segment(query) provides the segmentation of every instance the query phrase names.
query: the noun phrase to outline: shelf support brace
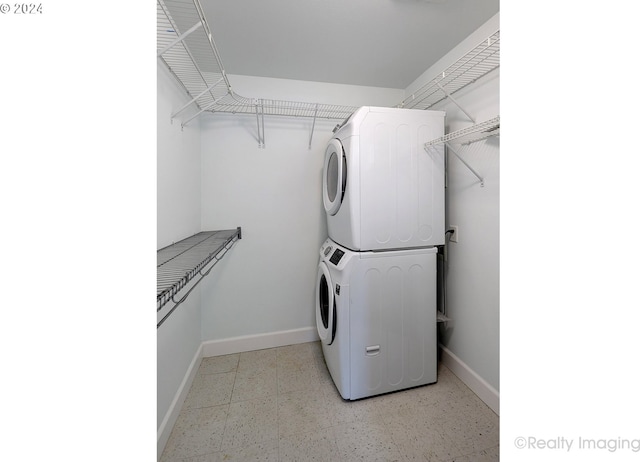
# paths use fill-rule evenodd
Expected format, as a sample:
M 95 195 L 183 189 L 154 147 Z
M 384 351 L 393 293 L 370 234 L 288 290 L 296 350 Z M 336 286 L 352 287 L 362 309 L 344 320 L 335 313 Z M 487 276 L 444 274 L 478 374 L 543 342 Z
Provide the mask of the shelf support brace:
M 264 103 L 261 99 L 261 113 L 262 133 L 262 147 L 265 148 L 265 138 L 264 119 Z
M 191 117 L 182 123 L 182 128 L 199 115 L 203 112 L 207 110 L 216 104 L 217 104 L 217 101 L 214 97 L 214 101 L 210 104 L 203 108 Z
M 163 50 L 158 51 L 157 56 L 159 57 L 178 43 L 182 42 L 186 37 L 196 30 L 203 26 L 202 22 L 198 22 L 187 31 L 178 37 L 162 49 Z
M 173 120 L 177 115 L 188 107 L 204 94 L 209 91 L 216 87 L 223 79 L 224 81 L 224 77 L 221 77 L 218 81 L 204 90 L 192 99 L 182 107 L 171 115 L 171 119 Z
M 310 136 L 308 149 L 310 150 L 312 145 L 312 139 L 314 131 L 315 125 L 318 109 L 318 104 L 316 104 L 315 107 L 314 113 L 312 126 Z
M 446 96 L 448 98 L 469 118 L 474 124 L 476 123 L 473 117 L 471 117 L 453 97 L 450 93 L 449 93 L 441 86 L 439 82 L 435 82 L 436 84 L 440 89 Z
M 448 142 L 444 143 L 453 154 L 480 180 L 481 187 L 484 187 L 484 179 L 466 162 L 453 148 Z
M 258 136 L 258 148 L 265 148 L 264 125 L 264 105 L 260 102 L 261 100 L 256 99 L 255 102 Z

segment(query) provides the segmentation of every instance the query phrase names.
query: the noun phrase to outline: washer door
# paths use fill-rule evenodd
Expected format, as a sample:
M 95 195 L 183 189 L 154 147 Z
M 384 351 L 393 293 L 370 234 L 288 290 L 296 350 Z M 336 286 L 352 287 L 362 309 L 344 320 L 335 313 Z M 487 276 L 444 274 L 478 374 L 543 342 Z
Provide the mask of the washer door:
M 333 285 L 327 265 L 323 262 L 320 262 L 318 270 L 316 289 L 317 287 L 316 300 L 316 321 L 318 334 L 322 342 L 328 345 L 332 344 L 335 337 L 336 328 L 335 324 L 336 320 L 336 310 L 335 299 L 333 289 Z
M 323 203 L 326 212 L 331 215 L 335 215 L 339 210 L 345 192 L 347 176 L 345 152 L 340 141 L 334 138 L 329 143 L 326 149 L 323 172 Z

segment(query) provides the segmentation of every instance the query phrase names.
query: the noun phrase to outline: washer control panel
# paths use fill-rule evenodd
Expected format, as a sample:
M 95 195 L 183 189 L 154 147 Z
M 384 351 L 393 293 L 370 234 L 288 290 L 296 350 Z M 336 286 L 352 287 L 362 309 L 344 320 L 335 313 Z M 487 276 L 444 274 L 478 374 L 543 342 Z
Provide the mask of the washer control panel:
M 340 249 L 336 249 L 330 259 L 330 262 L 337 266 L 344 254 L 344 253 L 345 252 Z
M 344 266 L 348 260 L 350 254 L 348 249 L 342 248 L 340 246 L 329 239 L 327 239 L 322 246 L 320 250 L 320 255 L 322 260 L 335 266 L 339 269 L 344 269 L 339 266 Z

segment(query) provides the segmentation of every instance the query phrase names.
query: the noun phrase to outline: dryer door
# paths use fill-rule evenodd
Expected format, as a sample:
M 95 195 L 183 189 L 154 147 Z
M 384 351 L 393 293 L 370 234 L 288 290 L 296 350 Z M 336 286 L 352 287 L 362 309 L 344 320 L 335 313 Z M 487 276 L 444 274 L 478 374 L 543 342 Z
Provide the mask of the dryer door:
M 323 203 L 326 212 L 331 215 L 335 215 L 338 211 L 342 202 L 346 186 L 347 173 L 346 168 L 346 159 L 343 147 L 340 140 L 334 138 L 329 143 L 326 149 L 323 172 Z
M 332 344 L 335 337 L 335 323 L 336 319 L 335 312 L 336 311 L 332 280 L 327 265 L 321 261 L 319 265 L 317 278 L 316 291 L 316 321 L 318 334 L 322 342 L 328 345 Z

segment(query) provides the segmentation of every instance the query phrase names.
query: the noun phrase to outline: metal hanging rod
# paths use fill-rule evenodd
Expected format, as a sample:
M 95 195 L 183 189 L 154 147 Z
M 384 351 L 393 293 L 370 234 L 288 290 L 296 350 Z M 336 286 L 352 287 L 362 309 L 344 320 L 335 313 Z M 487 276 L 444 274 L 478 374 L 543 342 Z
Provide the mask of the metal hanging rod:
M 240 227 L 235 229 L 201 232 L 173 244 L 157 251 L 157 308 L 158 314 L 170 302 L 175 303 L 168 312 L 163 313 L 157 325 L 158 328 L 188 296 L 195 287 L 224 256 L 237 240 L 242 239 L 242 232 Z M 186 286 L 193 282 L 193 286 L 178 300 L 174 299 Z M 199 275 L 199 279 L 194 279 Z

